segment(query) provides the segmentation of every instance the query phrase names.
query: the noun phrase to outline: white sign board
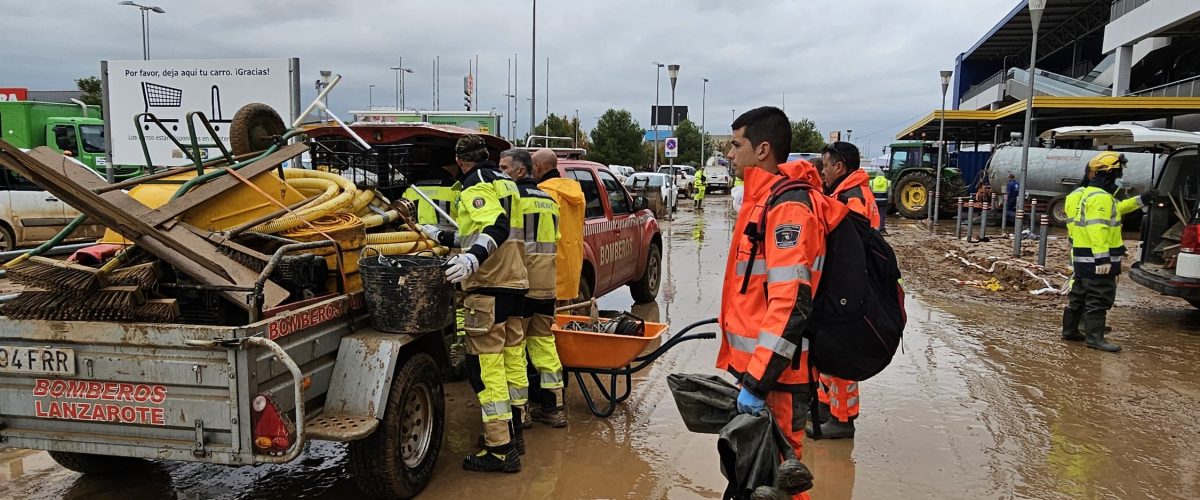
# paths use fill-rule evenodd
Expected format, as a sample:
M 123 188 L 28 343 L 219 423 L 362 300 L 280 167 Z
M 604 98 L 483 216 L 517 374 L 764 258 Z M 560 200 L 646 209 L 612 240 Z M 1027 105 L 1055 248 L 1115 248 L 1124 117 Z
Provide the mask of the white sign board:
M 298 59 L 245 59 L 110 61 L 102 63 L 104 83 L 104 110 L 110 159 L 116 165 L 144 165 L 146 161 L 139 141 L 138 128 L 142 128 L 153 163 L 158 166 L 177 166 L 190 164 L 189 155 L 182 151 L 151 121 L 142 117 L 135 126 L 134 117 L 142 113 L 152 113 L 184 146 L 190 143 L 186 114 L 193 111 L 203 112 L 211 122 L 221 141 L 228 147 L 230 124 L 238 109 L 249 103 L 263 103 L 273 107 L 289 126 L 299 105 Z M 213 142 L 197 117 L 195 127 L 201 143 Z M 213 148 L 205 151 L 206 158 L 219 155 L 219 150 Z
M 673 158 L 678 157 L 678 139 L 674 137 L 669 137 L 665 139 L 664 146 L 665 157 L 669 158 Z

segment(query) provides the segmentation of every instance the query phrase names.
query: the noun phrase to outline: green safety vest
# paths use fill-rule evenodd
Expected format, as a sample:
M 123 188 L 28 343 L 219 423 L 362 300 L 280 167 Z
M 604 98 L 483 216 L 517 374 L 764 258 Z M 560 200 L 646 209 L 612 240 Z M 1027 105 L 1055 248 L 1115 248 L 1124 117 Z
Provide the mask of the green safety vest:
M 556 299 L 556 271 L 557 243 L 561 237 L 559 227 L 560 207 L 549 194 L 541 190 L 532 178 L 526 178 L 518 182 L 520 199 L 517 205 L 519 209 L 510 234 L 515 239 L 519 238 L 524 241 L 525 259 L 529 282 L 528 297 L 536 299 Z
M 1087 186 L 1075 189 L 1067 197 L 1065 203 L 1068 233 L 1072 249 L 1072 264 L 1076 276 L 1081 278 L 1110 277 L 1118 276 L 1121 271 L 1121 263 L 1126 251 L 1123 241 L 1121 220 L 1123 216 L 1143 207 L 1141 197 L 1134 197 L 1117 202 L 1111 193 L 1097 187 Z M 1101 276 L 1096 273 L 1096 265 L 1111 264 L 1111 269 L 1108 274 Z
M 887 193 L 890 183 L 887 178 L 883 174 L 879 174 L 871 180 L 871 189 L 873 193 Z
M 402 197 L 413 202 L 417 208 L 417 223 L 422 224 L 436 224 L 445 223 L 433 208 L 414 191 L 418 189 L 435 203 L 445 212 L 457 220 L 457 209 L 455 201 L 459 198 L 461 187 L 460 183 L 450 180 L 430 180 L 428 181 L 419 181 L 405 191 Z
M 512 238 L 512 226 L 519 209 L 520 196 L 516 184 L 507 176 L 500 172 L 492 162 L 484 162 L 474 168 L 461 179 L 463 188 L 456 204 L 456 220 L 458 224 L 458 241 L 463 250 L 476 255 L 480 262 L 480 268 L 463 282 L 463 290 L 469 292 L 480 288 L 524 290 L 528 288 L 528 280 L 524 262 L 524 240 Z

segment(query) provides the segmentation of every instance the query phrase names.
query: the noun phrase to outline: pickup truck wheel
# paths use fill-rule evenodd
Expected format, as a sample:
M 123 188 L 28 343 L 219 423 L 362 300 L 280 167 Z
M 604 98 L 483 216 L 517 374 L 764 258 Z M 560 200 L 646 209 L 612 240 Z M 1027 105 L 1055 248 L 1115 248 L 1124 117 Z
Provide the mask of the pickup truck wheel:
M 145 464 L 144 460 L 136 458 L 67 452 L 49 451 L 48 453 L 53 460 L 63 467 L 73 471 L 85 474 L 106 475 L 120 475 L 135 472 L 137 468 Z
M 630 288 L 631 294 L 636 303 L 644 303 L 654 301 L 658 293 L 661 279 L 661 251 L 658 244 L 652 243 L 650 246 L 647 258 L 646 265 L 643 275 L 636 282 L 629 284 Z
M 375 432 L 363 439 L 349 443 L 349 468 L 359 488 L 371 498 L 411 498 L 421 491 L 431 479 L 443 439 L 445 412 L 444 390 L 440 377 L 441 370 L 430 355 L 418 352 L 406 361 L 393 379 L 386 405 L 384 418 Z

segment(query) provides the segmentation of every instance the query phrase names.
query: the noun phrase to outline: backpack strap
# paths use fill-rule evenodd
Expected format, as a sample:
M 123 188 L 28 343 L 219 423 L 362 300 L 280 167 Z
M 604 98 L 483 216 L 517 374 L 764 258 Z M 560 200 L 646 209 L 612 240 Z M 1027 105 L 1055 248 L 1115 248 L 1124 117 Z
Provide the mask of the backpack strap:
M 768 212 L 781 196 L 790 191 L 798 189 L 812 189 L 811 184 L 802 180 L 785 178 L 776 182 L 773 186 L 761 212 L 758 221 L 748 223 L 744 230 L 744 234 L 751 242 L 750 256 L 751 262 L 756 257 L 760 247 L 766 237 L 766 220 Z M 747 290 L 752 268 L 752 264 L 747 269 L 743 277 L 743 281 L 739 293 L 744 294 Z

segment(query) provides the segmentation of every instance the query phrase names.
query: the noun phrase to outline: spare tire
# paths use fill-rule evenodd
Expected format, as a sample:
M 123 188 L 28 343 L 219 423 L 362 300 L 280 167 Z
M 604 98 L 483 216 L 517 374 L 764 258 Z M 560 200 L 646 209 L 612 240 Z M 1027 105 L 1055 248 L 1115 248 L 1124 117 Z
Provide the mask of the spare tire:
M 239 109 L 232 120 L 230 128 L 230 147 L 234 155 L 240 155 L 258 152 L 268 149 L 286 132 L 286 126 L 278 113 L 268 105 L 260 103 L 251 103 Z

